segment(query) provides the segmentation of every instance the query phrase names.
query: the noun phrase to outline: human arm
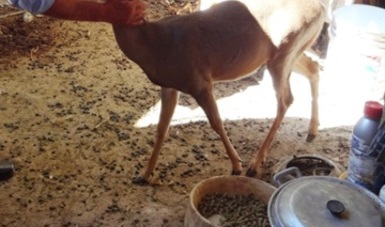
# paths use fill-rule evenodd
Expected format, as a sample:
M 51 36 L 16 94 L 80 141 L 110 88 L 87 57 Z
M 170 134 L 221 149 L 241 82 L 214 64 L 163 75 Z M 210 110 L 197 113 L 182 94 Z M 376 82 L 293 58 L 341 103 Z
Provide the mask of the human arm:
M 132 24 L 139 23 L 143 20 L 145 7 L 144 3 L 139 0 L 108 0 L 104 3 L 99 3 L 83 0 L 55 0 L 52 6 L 43 14 L 49 16 L 61 19 L 68 20 L 89 21 L 102 22 L 106 22 L 114 24 Z
M 145 5 L 141 0 L 108 0 L 104 3 L 98 3 L 94 1 L 84 0 L 30 0 L 10 0 L 16 7 L 24 9 L 34 14 L 43 14 L 52 17 L 65 20 L 87 21 L 98 22 L 106 22 L 114 24 L 137 24 L 143 21 Z

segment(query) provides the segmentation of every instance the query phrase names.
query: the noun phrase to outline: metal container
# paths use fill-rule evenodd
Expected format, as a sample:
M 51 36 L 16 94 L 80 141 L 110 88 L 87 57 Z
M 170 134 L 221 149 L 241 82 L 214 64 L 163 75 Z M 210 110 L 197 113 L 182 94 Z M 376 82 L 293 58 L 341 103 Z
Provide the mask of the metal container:
M 374 194 L 362 187 L 347 181 L 339 179 L 335 177 L 323 176 L 307 176 L 290 180 L 277 189 L 269 200 L 268 214 L 269 220 L 272 227 L 319 227 L 323 226 L 354 227 L 381 227 L 385 226 L 385 204 Z M 292 171 L 297 167 L 292 167 L 287 171 Z M 285 175 L 280 172 L 280 177 Z M 280 179 L 275 179 L 277 183 Z
M 297 155 L 289 157 L 284 158 L 276 165 L 277 167 L 273 173 L 278 173 L 285 169 L 289 168 L 293 166 L 299 168 L 303 176 L 305 175 L 299 164 L 304 162 L 308 160 L 309 162 L 309 166 L 301 166 L 304 168 L 308 168 L 303 171 L 312 170 L 312 175 L 317 176 L 321 175 L 328 176 L 332 176 L 339 177 L 344 170 L 344 168 L 340 164 L 320 155 L 308 154 L 303 155 Z

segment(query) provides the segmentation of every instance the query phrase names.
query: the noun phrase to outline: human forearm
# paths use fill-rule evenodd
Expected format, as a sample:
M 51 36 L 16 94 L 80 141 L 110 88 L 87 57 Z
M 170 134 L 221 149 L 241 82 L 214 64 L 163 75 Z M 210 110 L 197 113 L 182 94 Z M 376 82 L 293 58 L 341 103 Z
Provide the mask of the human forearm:
M 145 6 L 140 0 L 109 0 L 104 3 L 100 3 L 84 0 L 56 0 L 52 6 L 43 14 L 45 15 L 53 17 L 60 19 L 68 20 L 87 21 L 102 22 L 106 22 L 114 24 L 131 24 L 136 23 L 143 19 Z
M 98 21 L 109 22 L 106 16 L 104 11 L 103 4 L 98 3 L 89 1 L 77 0 L 56 0 L 52 6 L 52 7 L 47 10 L 44 14 L 45 15 L 53 17 L 60 19 L 68 20 L 91 21 Z

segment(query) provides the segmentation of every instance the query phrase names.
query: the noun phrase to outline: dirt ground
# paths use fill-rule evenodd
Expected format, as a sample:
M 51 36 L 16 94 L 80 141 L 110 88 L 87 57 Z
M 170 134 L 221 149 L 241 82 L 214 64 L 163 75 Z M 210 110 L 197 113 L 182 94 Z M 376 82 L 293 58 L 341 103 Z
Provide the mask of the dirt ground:
M 127 59 L 118 48 L 113 36 L 111 26 L 103 23 L 83 23 L 57 20 L 39 16 L 29 23 L 23 22 L 21 15 L 0 19 L 0 159 L 12 160 L 17 168 L 11 180 L 0 182 L 0 226 L 182 226 L 189 193 L 195 184 L 208 177 L 230 174 L 230 164 L 220 140 L 207 123 L 206 119 L 193 100 L 188 95 L 182 95 L 168 138 L 163 146 L 154 177 L 156 184 L 149 186 L 137 186 L 130 181 L 145 168 L 154 143 L 160 89 L 149 81 L 138 66 Z M 235 147 L 245 161 L 245 167 L 266 136 L 275 114 L 275 97 L 268 76 L 259 83 L 251 78 L 233 82 L 216 84 L 215 92 L 226 129 Z M 346 168 L 352 124 L 345 124 L 321 128 L 318 137 L 311 143 L 305 142 L 310 113 L 310 97 L 307 83 L 299 80 L 298 87 L 305 83 L 305 88 L 293 89 L 296 100 L 273 142 L 264 169 L 263 180 L 270 182 L 278 162 L 294 155 L 307 154 L 317 154 L 329 158 Z M 155 20 L 175 12 L 163 1 L 151 0 L 147 20 Z M 156 117 L 145 125 L 143 117 Z M 236 110 L 236 114 L 225 116 L 228 110 Z M 9 10 L 0 7 L 2 14 Z M 226 105 L 225 100 L 235 101 Z M 172 5 L 178 8 L 178 1 Z M 193 8 L 197 2 L 191 1 Z

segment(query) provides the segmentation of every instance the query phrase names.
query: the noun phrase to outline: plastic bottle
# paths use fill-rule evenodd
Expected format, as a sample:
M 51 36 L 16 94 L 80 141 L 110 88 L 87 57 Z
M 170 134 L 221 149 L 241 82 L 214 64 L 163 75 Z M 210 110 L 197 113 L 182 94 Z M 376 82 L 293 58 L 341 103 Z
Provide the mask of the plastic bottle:
M 384 104 L 382 116 L 378 132 L 377 133 L 373 139 L 371 144 L 369 148 L 369 153 L 374 156 L 378 156 L 377 157 L 376 161 L 382 164 L 383 165 L 385 165 L 385 92 L 384 94 L 384 99 L 383 97 L 384 103 Z M 384 188 L 384 192 L 385 194 L 385 190 Z
M 369 147 L 373 139 L 377 133 L 382 115 L 383 106 L 379 102 L 371 101 L 366 101 L 364 111 L 364 116 L 359 119 L 353 129 L 348 167 L 348 175 L 347 180 L 360 185 L 377 194 L 384 183 L 384 179 L 383 174 L 384 170 L 381 164 L 376 161 L 377 157 L 370 155 Z
M 384 106 L 383 110 L 382 117 L 378 131 L 373 139 L 369 148 L 369 155 L 371 156 L 375 156 L 376 158 L 376 162 L 382 165 L 384 182 L 382 183 L 385 183 L 385 93 L 384 96 Z M 385 202 L 385 184 L 381 189 L 379 195 L 384 202 Z

